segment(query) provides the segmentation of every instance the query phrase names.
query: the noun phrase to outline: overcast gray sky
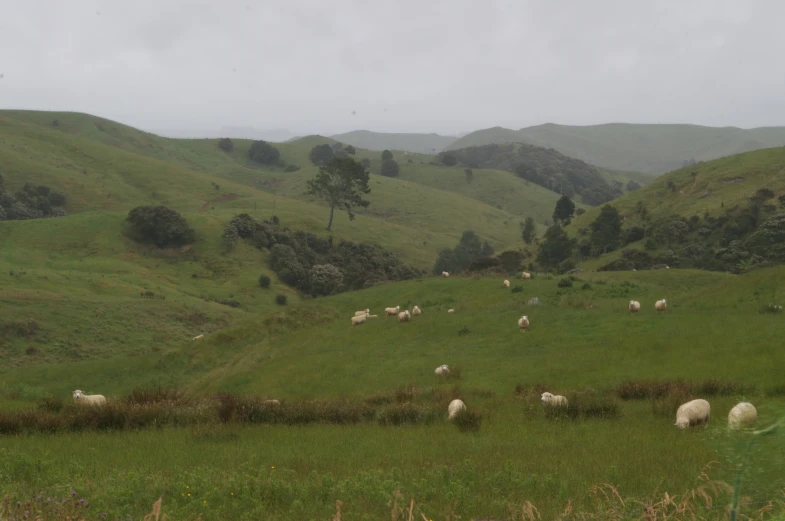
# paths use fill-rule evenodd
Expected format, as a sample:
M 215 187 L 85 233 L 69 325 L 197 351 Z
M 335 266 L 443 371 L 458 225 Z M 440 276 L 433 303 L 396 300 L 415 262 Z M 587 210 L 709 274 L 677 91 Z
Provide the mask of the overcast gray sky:
M 785 30 L 785 3 L 781 0 L 469 0 L 210 0 L 0 0 L 0 107 L 87 112 L 148 129 L 173 128 L 211 129 L 229 125 L 327 134 L 355 129 L 452 133 L 499 125 L 514 128 L 549 122 L 584 125 L 611 122 L 676 122 L 743 127 L 785 125 Z

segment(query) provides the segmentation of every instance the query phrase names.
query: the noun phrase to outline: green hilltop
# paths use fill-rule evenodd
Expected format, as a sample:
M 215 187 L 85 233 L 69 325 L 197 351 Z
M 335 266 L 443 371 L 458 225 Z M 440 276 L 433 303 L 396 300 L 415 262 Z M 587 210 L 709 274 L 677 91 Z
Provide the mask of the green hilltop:
M 357 130 L 349 132 L 330 136 L 333 140 L 370 150 L 400 150 L 428 154 L 436 154 L 446 148 L 458 138 L 455 137 L 424 133 L 383 133 L 364 130 Z

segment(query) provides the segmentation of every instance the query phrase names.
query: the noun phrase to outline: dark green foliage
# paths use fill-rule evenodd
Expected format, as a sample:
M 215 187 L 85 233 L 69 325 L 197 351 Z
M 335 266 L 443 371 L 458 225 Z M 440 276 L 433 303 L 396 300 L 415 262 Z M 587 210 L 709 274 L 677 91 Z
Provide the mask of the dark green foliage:
M 574 248 L 575 242 L 569 238 L 564 230 L 556 223 L 546 231 L 538 256 L 538 262 L 548 267 L 556 267 L 571 256 Z
M 628 192 L 631 192 L 639 189 L 642 187 L 638 182 L 631 180 L 627 182 L 626 188 Z
M 292 164 L 290 164 L 283 170 L 288 173 L 299 171 L 302 168 L 298 165 Z
M 628 271 L 634 269 L 638 270 L 648 268 L 655 264 L 654 258 L 645 251 L 630 249 L 628 250 L 624 250 L 621 257 L 599 268 L 598 271 Z
M 233 141 L 229 138 L 221 138 L 218 142 L 218 147 L 222 150 L 226 152 L 232 152 L 233 150 Z
M 464 433 L 469 432 L 476 432 L 480 430 L 483 416 L 479 413 L 468 409 L 461 409 L 452 420 L 459 431 Z
M 774 192 L 767 188 L 759 188 L 755 193 L 750 199 L 751 203 L 754 205 L 762 205 L 766 201 L 775 197 Z
M 761 224 L 756 231 L 749 236 L 745 242 L 746 249 L 754 254 L 758 255 L 769 260 L 780 261 L 785 261 L 785 213 L 780 213 L 774 215 Z
M 458 161 L 456 154 L 452 152 L 443 152 L 440 156 L 440 161 L 446 166 L 451 167 L 457 165 Z
M 517 285 L 512 287 L 511 289 L 511 293 L 521 293 L 523 290 L 523 286 L 519 284 Z
M 480 238 L 472 231 L 464 231 L 458 245 L 452 250 L 443 250 L 439 255 L 433 269 L 433 274 L 440 274 L 444 271 L 451 273 L 458 273 L 467 269 L 472 262 L 481 257 L 487 257 L 493 254 L 493 249 L 486 241 L 482 242 Z
M 349 155 L 356 155 L 356 151 L 355 147 L 351 145 L 347 145 L 344 149 L 345 152 Z
M 399 165 L 395 160 L 391 159 L 387 159 L 382 161 L 381 169 L 380 171 L 381 175 L 388 177 L 397 177 L 399 174 Z
M 602 207 L 600 214 L 590 226 L 591 230 L 590 241 L 593 252 L 596 255 L 615 250 L 620 243 L 621 229 L 621 219 L 618 210 L 612 206 L 607 204 Z
M 573 282 L 571 278 L 567 277 L 560 279 L 557 285 L 560 288 L 568 288 L 573 286 Z
M 575 206 L 571 199 L 567 196 L 562 196 L 557 202 L 552 216 L 554 224 L 555 223 L 561 222 L 562 226 L 570 224 L 571 220 L 575 213 Z
M 256 163 L 273 166 L 277 166 L 280 161 L 280 153 L 277 148 L 264 141 L 260 140 L 252 143 L 249 149 L 249 158 Z
M 195 238 L 195 232 L 178 212 L 164 206 L 146 206 L 138 206 L 130 211 L 126 220 L 129 224 L 131 237 L 138 242 L 153 244 L 161 248 L 168 246 L 177 246 L 193 242 Z
M 472 169 L 468 168 L 467 167 L 464 171 L 467 183 L 471 184 L 473 180 L 473 173 Z
M 628 229 L 624 235 L 623 245 L 626 245 L 643 239 L 645 235 L 645 230 L 641 227 L 633 227 Z
M 334 149 L 327 144 L 321 144 L 313 147 L 309 154 L 309 158 L 312 163 L 317 166 L 324 165 L 335 157 Z
M 650 234 L 658 244 L 665 245 L 669 245 L 684 242 L 687 236 L 690 232 L 690 226 L 686 220 L 679 216 L 669 216 L 653 222 L 650 229 Z
M 360 162 L 363 167 L 367 169 L 370 168 L 370 160 L 367 158 L 362 158 L 362 159 Z
M 384 150 L 381 155 L 382 162 L 383 161 L 392 160 L 393 158 L 393 154 L 388 150 Z
M 509 274 L 513 274 L 519 271 L 524 258 L 522 252 L 509 250 L 504 252 L 503 252 L 497 256 L 501 263 L 501 265 L 505 272 Z
M 469 273 L 486 272 L 498 272 L 503 271 L 501 259 L 491 256 L 483 256 L 475 259 L 470 263 L 466 269 Z
M 271 283 L 271 278 L 265 274 L 261 274 L 259 278 L 259 283 L 260 287 L 264 289 L 268 289 L 270 287 Z
M 65 196 L 52 190 L 47 186 L 36 186 L 26 182 L 22 189 L 14 193 L 5 191 L 4 180 L 0 176 L 0 220 L 19 220 L 34 219 L 46 217 L 59 217 L 67 215 L 64 209 L 66 202 Z
M 369 175 L 363 166 L 351 158 L 334 158 L 319 168 L 319 172 L 314 179 L 308 180 L 308 195 L 313 195 L 326 201 L 330 208 L 330 213 L 327 230 L 331 230 L 335 207 L 346 211 L 350 220 L 355 219 L 352 210 L 355 206 L 366 207 L 370 204 L 367 200 L 363 199 L 362 195 L 370 193 L 369 183 Z
M 525 244 L 530 245 L 536 236 L 536 227 L 534 219 L 531 217 L 527 217 L 524 222 L 522 232 L 522 238 Z
M 287 296 L 282 294 L 278 294 L 275 299 L 276 303 L 277 304 L 282 306 L 286 305 L 288 301 L 288 297 Z
M 327 296 L 339 292 L 343 286 L 344 274 L 339 268 L 331 264 L 318 264 L 312 266 L 308 274 L 308 284 L 310 292 L 313 296 Z

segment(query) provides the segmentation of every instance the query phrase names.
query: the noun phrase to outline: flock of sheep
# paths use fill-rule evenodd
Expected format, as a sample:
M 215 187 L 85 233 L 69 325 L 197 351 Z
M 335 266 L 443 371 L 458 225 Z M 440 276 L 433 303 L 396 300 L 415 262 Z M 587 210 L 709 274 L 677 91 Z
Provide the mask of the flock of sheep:
M 675 426 L 681 430 L 691 426 L 708 423 L 710 416 L 710 403 L 703 399 L 696 399 L 681 405 L 677 410 Z M 749 402 L 740 402 L 730 410 L 728 417 L 728 424 L 730 428 L 735 429 L 754 423 L 757 419 L 757 409 Z M 399 306 L 385 308 L 385 316 L 396 316 L 399 322 L 409 322 L 413 316 L 422 315 L 422 311 L 416 304 L 411 311 L 407 310 L 401 311 Z M 80 390 L 75 390 L 73 394 L 74 403 L 80 404 L 101 406 L 106 405 L 106 398 L 102 395 L 86 395 Z M 541 403 L 546 406 L 568 407 L 568 401 L 565 396 L 544 392 L 541 396 Z M 379 317 L 370 313 L 370 309 L 356 311 L 351 319 L 351 326 L 363 324 L 367 319 Z M 465 403 L 459 399 L 454 399 L 448 406 L 448 419 L 454 419 L 460 411 L 466 410 Z M 530 327 L 528 316 L 524 315 L 518 321 L 519 330 L 523 332 Z M 628 306 L 629 312 L 636 313 L 640 311 L 641 305 L 639 301 L 630 300 Z M 434 372 L 438 376 L 445 376 L 449 374 L 449 366 L 444 364 L 437 367 Z M 666 311 L 667 302 L 664 298 L 655 302 L 655 311 Z M 531 274 L 523 271 L 521 278 L 525 280 L 531 280 Z M 503 282 L 503 287 L 510 288 L 510 281 L 506 278 Z M 268 400 L 264 403 L 279 404 L 278 400 Z M 450 276 L 449 272 L 443 271 L 441 276 L 446 278 Z M 205 335 L 198 335 L 194 340 L 200 340 Z M 454 313 L 455 309 L 450 308 L 447 313 Z

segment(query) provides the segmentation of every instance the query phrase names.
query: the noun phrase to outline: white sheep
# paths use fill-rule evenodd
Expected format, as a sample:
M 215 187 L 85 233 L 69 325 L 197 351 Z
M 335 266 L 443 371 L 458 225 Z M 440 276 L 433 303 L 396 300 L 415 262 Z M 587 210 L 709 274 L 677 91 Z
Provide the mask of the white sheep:
M 678 409 L 676 415 L 676 421 L 674 425 L 681 429 L 685 429 L 689 426 L 696 425 L 702 423 L 708 423 L 710 416 L 710 406 L 709 402 L 703 399 L 695 399 L 681 405 Z
M 757 419 L 757 410 L 751 403 L 745 402 L 740 402 L 730 410 L 728 417 L 728 426 L 732 429 L 737 429 L 741 427 L 745 424 L 753 424 Z
M 442 277 L 447 278 L 450 276 L 449 272 L 445 271 L 442 272 Z
M 445 376 L 449 373 L 449 369 L 448 365 L 444 364 L 435 369 L 434 373 L 439 376 Z
M 523 272 L 521 278 L 527 280 L 531 279 L 531 273 L 525 272 Z
M 417 316 L 421 315 L 422 311 L 421 310 L 418 306 L 415 305 L 412 311 L 412 316 Z
M 268 400 L 264 400 L 263 404 L 266 405 L 280 405 L 280 401 L 276 399 L 266 399 Z
M 448 415 L 449 419 L 455 418 L 459 412 L 466 409 L 465 403 L 461 399 L 456 399 L 451 401 L 448 407 Z
M 550 406 L 557 406 L 566 407 L 568 406 L 568 402 L 567 398 L 561 395 L 554 395 L 549 392 L 544 392 L 541 396 L 541 401 L 543 405 Z
M 662 300 L 658 300 L 655 304 L 655 307 L 656 311 L 663 311 L 665 310 L 667 305 L 666 301 L 667 300 L 663 298 Z
M 351 325 L 353 326 L 361 324 L 365 322 L 370 316 L 367 312 L 365 314 L 352 317 L 351 320 Z
M 359 316 L 367 314 L 370 314 L 370 310 L 368 309 L 361 311 L 356 311 L 354 314 L 354 316 Z
M 632 299 L 629 303 L 628 307 L 629 311 L 633 313 L 637 313 L 640 309 L 640 302 L 633 300 Z
M 529 321 L 527 316 L 523 315 L 518 321 L 519 331 L 524 332 L 529 326 Z
M 202 334 L 195 336 L 193 339 L 193 341 L 199 340 L 203 338 L 204 336 L 204 334 Z
M 451 308 L 446 312 L 450 313 L 454 313 L 456 311 L 452 308 Z
M 86 395 L 80 390 L 74 390 L 73 393 L 73 399 L 76 404 L 81 404 L 97 406 L 101 406 L 106 405 L 106 398 L 102 395 Z
M 503 285 L 505 288 L 509 288 L 510 286 L 510 281 L 506 279 L 503 281 Z
M 397 318 L 399 322 L 403 322 L 410 321 L 411 317 L 410 311 L 406 310 L 405 311 L 398 313 Z
M 400 311 L 400 306 L 395 306 L 397 307 L 389 307 L 385 309 L 385 315 L 388 316 L 396 316 Z

